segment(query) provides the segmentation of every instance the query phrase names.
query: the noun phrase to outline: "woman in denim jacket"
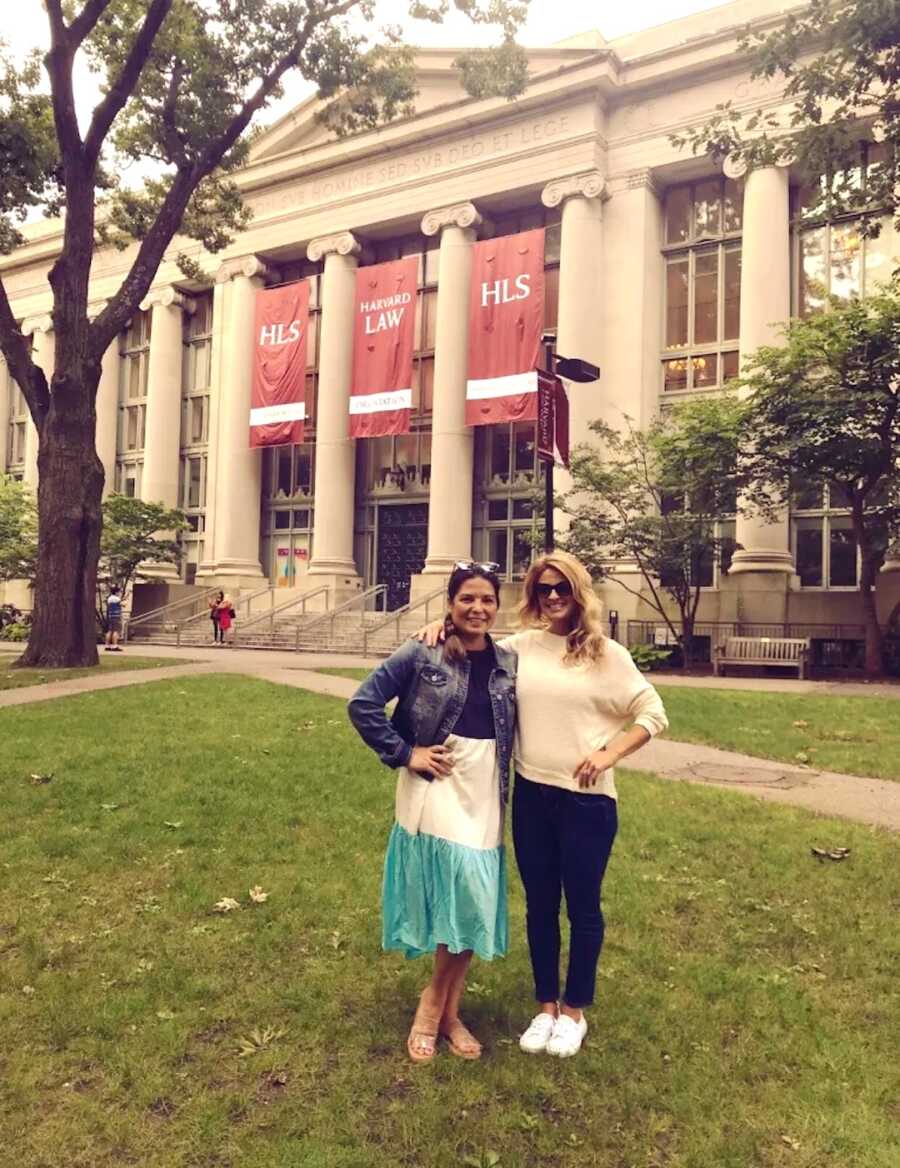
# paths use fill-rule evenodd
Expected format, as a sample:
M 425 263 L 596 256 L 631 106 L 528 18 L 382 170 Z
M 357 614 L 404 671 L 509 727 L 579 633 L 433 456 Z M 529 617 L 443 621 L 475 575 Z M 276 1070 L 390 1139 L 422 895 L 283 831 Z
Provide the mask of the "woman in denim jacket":
M 418 1063 L 433 1059 L 439 1034 L 447 1038 L 451 1052 L 468 1059 L 480 1057 L 481 1046 L 459 1018 L 459 1005 L 472 952 L 487 961 L 506 952 L 508 936 L 503 822 L 515 720 L 515 653 L 498 648 L 488 635 L 500 603 L 496 566 L 465 561 L 456 566 L 449 580 L 445 644 L 434 648 L 408 641 L 370 675 L 349 703 L 349 716 L 360 735 L 388 767 L 399 768 L 394 823 L 385 860 L 383 888 L 383 948 L 403 951 L 409 958 L 434 952 L 432 980 L 422 993 L 407 1044 L 410 1057 Z M 389 722 L 384 707 L 394 696 L 400 699 Z

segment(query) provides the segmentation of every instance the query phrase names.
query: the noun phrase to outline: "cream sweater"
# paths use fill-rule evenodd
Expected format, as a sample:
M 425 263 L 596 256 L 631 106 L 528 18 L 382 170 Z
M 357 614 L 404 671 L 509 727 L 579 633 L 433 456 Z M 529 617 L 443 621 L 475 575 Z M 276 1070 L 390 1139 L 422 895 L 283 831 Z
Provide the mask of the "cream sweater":
M 633 724 L 642 726 L 652 737 L 666 729 L 668 723 L 660 696 L 634 664 L 628 650 L 613 640 L 608 640 L 603 654 L 596 663 L 572 666 L 564 664 L 565 638 L 546 631 L 528 630 L 500 640 L 501 645 L 518 653 L 517 687 L 518 723 L 514 752 L 516 771 L 531 780 L 588 794 L 616 795 L 613 769 L 603 772 L 595 786 L 581 789 L 574 778 L 575 767 L 590 753 L 611 741 L 620 731 Z

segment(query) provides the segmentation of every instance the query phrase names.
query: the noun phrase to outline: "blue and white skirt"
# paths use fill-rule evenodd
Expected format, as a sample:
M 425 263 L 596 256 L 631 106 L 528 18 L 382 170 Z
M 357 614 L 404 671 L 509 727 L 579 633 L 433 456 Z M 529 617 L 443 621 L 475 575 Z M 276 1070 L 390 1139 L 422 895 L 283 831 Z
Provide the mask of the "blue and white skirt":
M 403 767 L 399 772 L 396 795 L 396 820 L 392 829 L 385 860 L 383 887 L 383 948 L 403 952 L 410 958 L 433 952 L 441 942 L 454 954 L 471 949 L 485 961 L 505 954 L 508 946 L 507 895 L 503 825 L 495 742 L 491 739 L 473 739 L 450 735 L 445 743 L 454 752 L 453 774 L 428 782 Z

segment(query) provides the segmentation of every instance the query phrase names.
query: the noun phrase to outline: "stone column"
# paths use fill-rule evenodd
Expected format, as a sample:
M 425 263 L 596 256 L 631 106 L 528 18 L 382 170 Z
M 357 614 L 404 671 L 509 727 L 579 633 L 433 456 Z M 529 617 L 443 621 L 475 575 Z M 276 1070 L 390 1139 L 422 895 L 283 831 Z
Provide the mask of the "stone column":
M 221 583 L 225 587 L 260 587 L 263 576 L 259 558 L 260 532 L 261 451 L 250 448 L 249 438 L 254 330 L 255 292 L 273 272 L 255 255 L 225 262 L 217 272 L 214 304 L 213 373 L 206 507 L 207 522 L 206 539 L 207 558 L 200 567 L 197 578 L 205 584 Z
M 542 191 L 541 200 L 546 207 L 553 208 L 562 205 L 560 266 L 557 337 L 557 350 L 562 356 L 583 358 L 601 367 L 601 327 L 600 312 L 603 301 L 603 203 L 609 196 L 605 179 L 597 170 L 551 181 Z M 570 441 L 572 445 L 590 440 L 588 424 L 603 412 L 601 404 L 605 400 L 601 381 L 580 385 L 567 385 L 570 408 Z M 557 489 L 565 489 L 561 481 Z
M 747 174 L 744 192 L 743 215 L 740 326 L 740 358 L 742 366 L 748 356 L 761 345 L 778 343 L 778 327 L 789 321 L 791 303 L 790 288 L 789 185 L 788 168 L 786 163 L 756 169 Z M 772 591 L 778 575 L 789 577 L 794 571 L 790 547 L 789 520 L 787 514 L 774 523 L 767 523 L 759 517 L 737 517 L 736 540 L 741 549 L 735 552 L 729 576 L 747 573 L 761 574 L 756 585 L 747 582 L 747 588 Z M 746 165 L 726 163 L 725 172 L 729 178 L 739 178 L 746 170 Z
M 25 320 L 22 326 L 23 335 L 33 335 L 33 360 L 43 370 L 49 387 L 52 380 L 55 364 L 54 335 L 51 315 L 47 314 L 42 316 Z M 25 459 L 23 481 L 36 489 L 38 482 L 38 434 L 33 421 L 29 418 L 27 425 Z
M 455 561 L 472 554 L 473 432 L 465 423 L 465 406 L 468 360 L 468 318 L 472 256 L 471 247 L 482 217 L 470 202 L 427 212 L 422 221 L 422 233 L 431 237 L 441 231 L 435 341 L 434 387 L 427 557 L 422 575 L 433 579 L 414 582 L 414 594 L 435 587 L 434 576 L 447 576 Z
M 101 374 L 96 397 L 96 450 L 104 469 L 104 481 L 103 498 L 114 492 L 117 448 L 119 389 L 120 365 L 119 339 L 115 338 L 104 354 L 101 364 Z M 91 320 L 95 319 L 107 305 L 105 301 L 89 305 L 88 313 Z
M 316 419 L 313 552 L 308 571 L 317 586 L 326 583 L 332 587 L 331 600 L 339 602 L 362 587 L 353 552 L 355 489 L 355 441 L 349 437 L 349 401 L 352 372 L 353 333 L 357 260 L 361 247 L 350 231 L 337 234 L 312 240 L 307 249 L 308 260 L 317 262 L 324 258 L 324 272 L 321 283 L 321 315 Z

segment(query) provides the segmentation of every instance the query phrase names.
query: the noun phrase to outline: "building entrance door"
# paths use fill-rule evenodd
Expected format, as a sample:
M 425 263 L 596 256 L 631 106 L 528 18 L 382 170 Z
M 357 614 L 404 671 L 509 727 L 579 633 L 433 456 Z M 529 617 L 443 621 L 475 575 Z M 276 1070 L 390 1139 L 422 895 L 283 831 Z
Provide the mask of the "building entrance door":
M 378 507 L 377 583 L 387 585 L 387 609 L 394 610 L 408 603 L 410 595 L 410 576 L 423 570 L 427 549 L 428 504 L 382 505 Z

